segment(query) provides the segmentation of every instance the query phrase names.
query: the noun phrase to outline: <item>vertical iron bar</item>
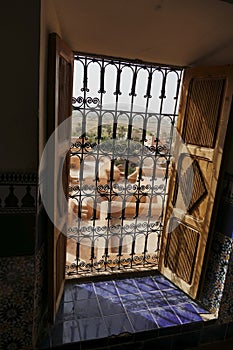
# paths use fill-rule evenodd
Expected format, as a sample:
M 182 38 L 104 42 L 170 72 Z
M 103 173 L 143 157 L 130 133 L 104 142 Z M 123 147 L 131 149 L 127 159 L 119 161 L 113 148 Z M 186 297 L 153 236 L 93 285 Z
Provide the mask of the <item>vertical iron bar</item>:
M 110 183 L 112 187 L 112 183 L 114 180 L 114 159 L 111 159 L 110 175 Z
M 142 166 L 139 166 L 139 172 L 138 179 L 138 183 L 141 179 L 142 181 Z
M 121 217 L 119 217 L 123 220 L 121 222 L 123 223 L 125 219 L 125 210 L 126 204 L 125 195 L 122 202 L 122 204 Z
M 87 86 L 88 82 L 87 71 L 87 65 L 85 61 L 84 69 L 84 73 L 83 86 L 84 87 L 80 90 L 83 91 L 89 92 L 89 90 Z M 84 102 L 85 104 L 85 101 Z
M 121 77 L 122 69 L 119 67 L 117 71 L 117 75 L 116 88 L 116 92 L 115 90 L 114 95 L 118 95 L 117 96 L 122 94 L 120 90 Z
M 117 129 L 118 124 L 117 121 L 114 121 L 113 126 L 113 131 L 112 138 L 115 139 L 116 139 Z
M 144 98 L 150 98 L 152 97 L 150 93 L 151 93 L 151 89 L 152 77 L 153 73 L 152 69 L 149 73 L 148 79 L 147 90 L 145 96 L 144 94 Z
M 78 201 L 78 217 L 81 221 L 82 215 L 82 206 L 81 201 Z
M 78 234 L 80 239 L 80 235 L 81 229 L 80 231 L 82 216 L 82 199 L 83 195 L 82 193 L 83 181 L 84 161 L 84 153 L 86 138 L 86 95 L 88 91 L 87 84 L 88 77 L 87 76 L 87 57 L 85 57 L 83 69 L 84 69 L 83 89 L 82 87 L 81 91 L 83 92 L 83 101 L 84 101 L 83 105 L 82 112 L 80 110 L 82 117 L 82 122 L 81 120 L 82 125 L 81 146 L 80 164 L 79 175 L 79 184 L 80 188 L 79 195 L 79 199 L 78 204 L 79 202 L 78 211 Z M 81 249 L 81 246 L 77 247 L 76 245 L 76 249 Z
M 128 128 L 127 139 L 130 140 L 131 140 L 132 136 L 132 122 L 130 117 Z
M 125 164 L 125 179 L 129 178 L 128 177 L 128 173 L 129 161 L 130 160 L 126 159 Z M 125 185 L 126 187 L 126 184 Z
M 143 130 L 142 140 L 142 145 L 140 158 L 139 171 L 139 175 L 137 187 L 136 194 L 137 199 L 136 204 L 135 226 L 137 227 L 138 221 L 138 216 L 140 201 L 141 186 L 142 176 L 143 159 L 144 155 L 143 153 L 144 151 L 144 146 L 146 139 L 145 135 L 143 134 L 145 133 Z M 144 95 L 144 98 L 146 98 L 146 105 L 145 105 L 143 129 L 144 130 L 145 129 L 144 127 L 148 118 L 148 112 L 150 99 L 152 98 L 151 91 L 152 80 L 154 71 L 152 66 L 150 66 L 148 76 L 148 81 L 146 95 Z M 137 234 L 137 230 L 134 235 L 134 239 L 136 240 Z M 147 226 L 146 232 L 148 235 L 148 224 Z
M 146 127 L 147 123 L 147 119 L 145 118 L 144 117 L 143 127 L 142 140 L 141 140 L 143 144 L 147 141 L 146 134 L 147 128 Z
M 101 134 L 101 126 L 99 118 L 100 119 L 101 118 L 99 114 L 98 113 L 98 118 L 97 133 L 98 137 L 97 138 L 97 146 L 95 149 L 96 154 L 95 161 L 95 176 L 93 180 L 94 184 L 94 200 L 92 216 L 92 239 L 93 251 L 91 252 L 92 256 L 94 254 L 95 244 L 95 231 L 97 215 L 96 214 L 97 210 L 98 196 L 98 191 L 97 191 L 99 176 L 99 145 Z M 100 102 L 101 100 L 100 107 L 101 110 L 102 106 L 102 91 L 99 91 L 100 94 L 101 92 Z M 93 261 L 92 259 L 92 264 L 90 265 L 93 265 Z M 96 108 L 96 113 L 98 112 Z M 94 256 L 93 260 L 95 258 Z M 100 125 L 100 129 L 99 127 Z M 100 132 L 100 136 L 99 134 Z
M 108 244 L 109 246 L 108 238 L 109 240 L 108 236 L 109 235 L 107 235 L 105 243 L 105 247 L 104 258 L 104 267 L 105 265 L 104 269 L 106 272 L 107 268 L 108 260 L 109 256 L 108 253 L 109 249 Z
M 161 222 L 160 227 L 160 229 L 158 231 L 157 237 L 158 236 L 157 242 L 157 246 L 156 251 L 159 252 L 160 250 L 160 246 L 161 236 L 163 228 L 163 224 Z
M 163 71 L 161 71 L 163 75 L 163 78 L 161 90 L 161 94 L 159 98 L 161 99 L 160 106 L 159 116 L 157 130 L 157 138 L 159 141 L 160 137 L 160 132 L 162 116 L 164 99 L 166 98 L 165 92 L 166 90 L 167 72 L 167 69 L 165 69 L 163 73 Z
M 147 231 L 147 234 L 145 236 L 145 241 L 143 255 L 143 261 L 145 264 L 146 260 L 146 254 L 148 250 L 147 251 L 148 237 L 149 233 Z
M 179 75 L 177 82 L 176 93 L 174 99 L 176 100 L 175 109 L 174 107 L 174 112 L 176 112 L 176 110 L 178 99 L 179 94 L 180 90 L 181 77 Z
M 155 176 L 156 170 L 156 164 L 157 166 L 156 160 L 156 156 L 153 157 L 154 165 L 152 169 L 151 185 L 151 189 L 149 198 L 148 215 L 148 222 L 147 220 L 148 228 L 151 220 L 151 214 L 153 202 L 153 198 L 157 196 L 154 195 Z
M 113 174 L 114 168 L 115 154 L 114 156 L 116 138 L 117 132 L 117 127 L 118 103 L 119 95 L 121 95 L 120 88 L 120 81 L 122 69 L 121 68 L 121 62 L 119 62 L 117 69 L 116 87 L 116 91 L 114 93 L 115 97 L 116 96 L 115 100 L 114 117 L 113 121 L 112 146 L 111 163 L 110 176 L 109 191 L 108 212 L 108 230 L 109 232 L 113 224 L 110 222 L 111 218 L 112 198 L 114 197 L 113 184 Z M 114 66 L 116 67 L 115 63 Z
M 137 74 L 137 66 L 136 66 L 134 71 L 132 84 L 131 91 L 129 95 L 133 97 L 137 96 L 136 95 L 136 90 Z
M 122 250 L 122 243 L 123 239 L 121 236 L 119 242 L 118 257 L 118 269 L 120 269 L 121 265 Z
M 102 121 L 101 119 L 101 124 L 98 125 L 98 130 L 97 135 L 98 145 L 100 143 L 102 131 Z
M 134 218 L 137 218 L 139 213 L 139 209 L 140 199 L 138 196 L 136 200 L 135 216 Z
M 79 265 L 80 251 L 80 243 L 81 242 L 77 241 L 76 246 L 76 263 L 77 261 L 76 265 L 77 267 L 76 268 L 78 274 Z
M 135 65 L 133 73 L 131 92 L 130 91 L 129 96 L 131 96 L 131 101 L 130 112 L 128 128 L 127 139 L 127 146 L 128 144 L 125 166 L 125 171 L 124 192 L 124 197 L 126 198 L 127 194 L 127 188 L 128 184 L 127 181 L 129 169 L 129 160 L 131 144 L 133 123 L 133 122 L 134 100 L 136 96 L 136 88 L 138 73 L 138 67 L 139 66 Z M 123 226 L 124 228 L 125 213 L 126 199 L 123 202 L 122 218 L 121 223 L 122 228 L 121 230 L 122 236 L 124 231 Z M 135 247 L 135 232 L 134 230 L 131 236 L 134 243 L 132 249 L 131 253 L 134 254 L 132 251 L 134 251 Z M 133 254 L 132 256 L 130 265 L 132 269 L 133 259 Z
M 91 271 L 93 271 L 93 268 L 95 256 L 94 249 L 95 249 L 94 242 L 95 241 L 92 241 L 91 250 L 91 255 L 90 259 L 91 263 Z
M 100 79 L 100 88 L 98 92 L 99 93 L 103 94 L 107 92 L 105 91 L 104 87 L 105 73 L 105 67 L 103 64 L 101 68 Z M 103 63 L 103 60 L 102 61 Z
M 165 93 L 166 91 L 166 83 L 167 75 L 166 73 L 163 79 L 161 91 L 161 94 L 159 98 L 161 99 L 165 99 L 166 97 Z
M 133 263 L 135 252 L 135 246 L 136 236 L 135 239 L 132 240 L 131 255 L 130 253 L 131 257 L 131 267 L 132 269 Z

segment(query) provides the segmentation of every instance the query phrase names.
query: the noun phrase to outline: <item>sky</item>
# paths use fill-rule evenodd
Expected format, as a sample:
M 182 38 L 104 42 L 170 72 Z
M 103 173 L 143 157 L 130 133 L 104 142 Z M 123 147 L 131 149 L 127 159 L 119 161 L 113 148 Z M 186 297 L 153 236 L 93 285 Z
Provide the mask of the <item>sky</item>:
M 112 65 L 108 65 L 105 70 L 105 88 L 106 92 L 103 96 L 102 105 L 103 109 L 115 109 L 116 96 L 114 94 L 116 87 L 116 83 L 117 71 L 116 67 Z M 125 66 L 122 70 L 121 77 L 121 85 L 120 89 L 122 93 L 119 97 L 118 103 L 119 109 L 130 110 L 132 97 L 129 94 L 131 90 L 133 76 L 133 72 L 130 67 Z M 134 107 L 133 111 L 137 111 L 144 112 L 146 105 L 146 98 L 143 97 L 146 93 L 148 78 L 148 73 L 146 69 L 142 69 L 138 72 L 136 88 L 136 96 L 133 103 Z M 162 113 L 174 114 L 175 101 L 174 96 L 176 95 L 177 77 L 176 73 L 172 72 L 168 74 L 166 85 L 166 99 L 164 99 L 163 104 Z M 152 98 L 149 99 L 149 107 L 148 111 L 152 113 L 160 113 L 161 99 L 158 97 L 161 95 L 162 79 L 162 72 L 155 72 L 152 79 L 151 92 Z M 88 67 L 88 87 L 90 91 L 87 94 L 87 96 L 96 97 L 101 97 L 98 92 L 100 85 L 100 69 L 98 63 L 91 63 Z M 74 69 L 74 80 L 73 95 L 74 97 L 83 96 L 81 89 L 83 86 L 83 68 L 81 63 L 75 60 Z

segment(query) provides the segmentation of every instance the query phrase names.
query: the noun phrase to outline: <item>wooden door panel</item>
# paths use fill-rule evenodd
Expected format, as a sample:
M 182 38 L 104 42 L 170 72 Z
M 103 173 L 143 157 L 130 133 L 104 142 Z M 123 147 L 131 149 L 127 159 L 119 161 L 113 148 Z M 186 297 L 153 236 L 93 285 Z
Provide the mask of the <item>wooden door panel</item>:
M 179 113 L 177 125 L 177 130 L 186 145 L 181 147 L 177 137 L 174 148 L 174 158 L 177 161 L 173 164 L 167 204 L 159 265 L 160 271 L 191 296 L 195 298 L 197 294 L 209 231 L 214 221 L 213 208 L 219 174 L 226 131 L 231 105 L 233 89 L 233 69 L 231 65 L 224 67 L 217 67 L 192 68 L 187 70 L 184 75 Z
M 198 231 L 180 221 L 176 218 L 174 216 L 170 222 L 170 225 L 168 239 L 168 243 L 166 249 L 165 256 L 165 260 L 164 264 L 171 270 L 179 277 L 183 279 L 183 281 L 190 284 L 194 270 L 193 267 L 195 264 L 200 235 Z
M 208 193 L 210 186 L 210 182 L 213 166 L 212 162 L 205 158 L 195 157 L 191 157 L 190 154 L 181 154 L 179 158 L 177 174 L 174 197 L 173 204 L 174 208 L 179 208 L 182 212 L 182 214 L 187 212 L 187 215 L 191 215 L 196 220 L 203 221 L 207 209 L 208 199 Z
M 66 236 L 58 232 L 57 239 L 55 240 L 56 242 L 56 300 L 60 302 L 59 298 L 60 300 L 59 294 L 62 293 L 61 288 L 62 284 L 63 286 L 64 278 L 64 267 L 66 263 Z
M 186 144 L 192 144 L 209 148 L 214 148 L 220 114 L 220 110 L 221 108 L 225 82 L 225 78 L 211 77 L 197 77 L 190 80 L 189 94 L 187 101 L 187 105 L 184 118 L 184 123 L 182 133 L 182 138 Z
M 48 77 L 48 137 L 56 130 L 54 137 L 54 159 L 48 160 L 53 163 L 53 174 L 51 174 L 54 182 L 53 195 L 53 225 L 50 226 L 49 239 L 49 279 L 48 283 L 50 303 L 49 304 L 49 312 L 50 320 L 53 322 L 55 318 L 63 291 L 65 278 L 66 252 L 66 235 L 64 235 L 68 219 L 68 202 L 64 199 L 63 192 L 67 200 L 68 196 L 68 185 L 69 163 L 69 158 L 68 153 L 64 161 L 63 153 L 60 150 L 61 146 L 71 138 L 71 123 L 69 118 L 72 112 L 72 96 L 73 74 L 73 52 L 55 33 L 51 33 L 49 39 L 49 54 Z M 58 128 L 61 123 L 66 120 L 65 127 Z M 55 226 L 59 221 L 59 229 Z

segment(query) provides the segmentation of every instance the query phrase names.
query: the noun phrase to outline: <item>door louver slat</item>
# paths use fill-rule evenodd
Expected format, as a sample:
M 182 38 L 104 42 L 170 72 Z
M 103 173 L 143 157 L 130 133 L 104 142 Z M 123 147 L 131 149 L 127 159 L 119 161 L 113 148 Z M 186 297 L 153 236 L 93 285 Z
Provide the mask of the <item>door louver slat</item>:
M 175 218 L 173 218 L 170 223 L 170 226 L 168 238 L 168 243 L 165 255 L 165 266 L 169 268 L 174 273 L 181 278 L 186 282 L 190 284 L 192 280 L 193 273 L 193 269 L 195 262 L 198 244 L 199 239 L 199 235 L 198 231 L 192 229 L 181 222 L 180 222 Z
M 205 147 L 214 147 L 216 133 L 220 112 L 221 102 L 225 79 L 207 79 L 197 78 L 192 80 L 191 84 L 191 88 L 189 93 L 187 106 L 185 114 L 185 121 L 183 133 L 183 139 L 186 144 L 193 144 Z

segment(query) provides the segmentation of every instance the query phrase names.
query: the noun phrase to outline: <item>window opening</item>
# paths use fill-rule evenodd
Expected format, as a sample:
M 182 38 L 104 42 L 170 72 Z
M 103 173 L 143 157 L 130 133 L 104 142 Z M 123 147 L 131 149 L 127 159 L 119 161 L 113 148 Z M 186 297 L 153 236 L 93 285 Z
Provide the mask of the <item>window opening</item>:
M 74 74 L 72 128 L 72 142 L 70 150 L 69 208 L 66 276 L 81 276 L 89 273 L 123 271 L 141 269 L 157 268 L 159 255 L 164 213 L 169 177 L 169 170 L 179 97 L 182 72 L 181 68 L 102 57 L 74 54 Z

